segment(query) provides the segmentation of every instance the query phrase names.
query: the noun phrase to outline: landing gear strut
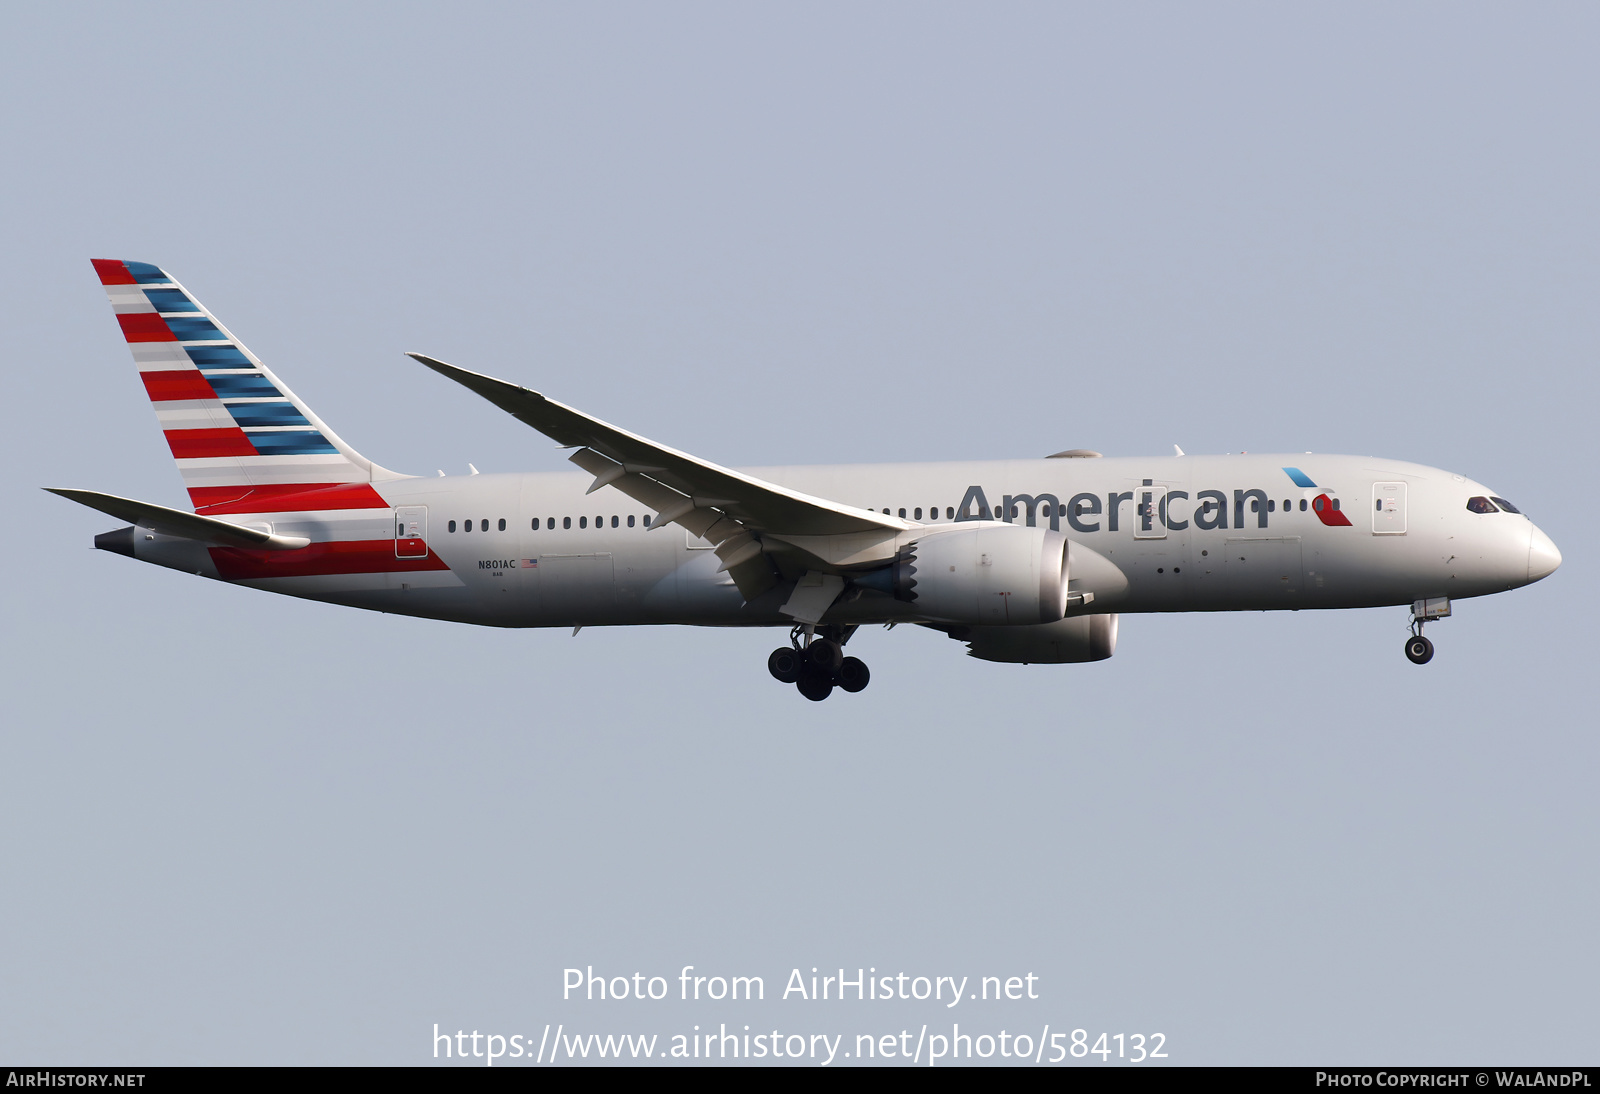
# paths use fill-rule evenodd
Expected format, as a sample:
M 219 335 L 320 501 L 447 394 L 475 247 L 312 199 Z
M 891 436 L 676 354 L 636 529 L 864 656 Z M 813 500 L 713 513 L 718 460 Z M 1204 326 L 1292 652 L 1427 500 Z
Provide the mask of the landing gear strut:
M 1428 663 L 1434 655 L 1434 644 L 1422 634 L 1425 622 L 1448 617 L 1451 613 L 1449 601 L 1443 597 L 1415 601 L 1412 608 L 1410 629 L 1411 633 L 1405 644 L 1405 655 L 1412 662 L 1419 665 Z
M 852 693 L 865 689 L 871 679 L 867 665 L 857 658 L 844 656 L 843 647 L 857 627 L 836 625 L 819 628 L 796 626 L 791 633 L 791 646 L 775 649 L 768 658 L 769 673 L 778 681 L 795 685 L 801 694 L 808 699 L 819 702 L 829 697 L 835 686 Z

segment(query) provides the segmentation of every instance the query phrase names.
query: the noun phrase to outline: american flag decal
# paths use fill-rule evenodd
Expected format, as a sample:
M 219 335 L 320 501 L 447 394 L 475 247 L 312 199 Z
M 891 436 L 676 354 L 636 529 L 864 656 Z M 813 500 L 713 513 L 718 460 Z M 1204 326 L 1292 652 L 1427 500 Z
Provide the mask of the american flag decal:
M 520 568 L 529 569 L 537 568 L 538 563 L 536 559 L 525 558 L 520 560 Z

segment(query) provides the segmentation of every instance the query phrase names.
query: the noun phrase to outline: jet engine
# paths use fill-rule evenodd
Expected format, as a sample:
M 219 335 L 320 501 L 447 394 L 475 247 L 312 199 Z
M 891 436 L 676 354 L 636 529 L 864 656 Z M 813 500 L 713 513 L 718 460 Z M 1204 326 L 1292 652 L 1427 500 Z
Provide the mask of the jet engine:
M 1008 627 L 1054 623 L 1066 614 L 1068 591 L 1068 549 L 1065 535 L 1038 527 L 986 522 L 972 528 L 956 528 L 927 535 L 903 548 L 892 565 L 853 578 L 854 584 L 880 591 L 912 604 L 925 619 L 963 624 Z
M 1118 616 L 1113 614 L 1075 616 L 1044 625 L 1028 626 L 951 628 L 951 636 L 968 643 L 970 656 L 987 661 L 1032 664 L 1078 663 L 1105 660 L 1114 654 L 1118 631 Z

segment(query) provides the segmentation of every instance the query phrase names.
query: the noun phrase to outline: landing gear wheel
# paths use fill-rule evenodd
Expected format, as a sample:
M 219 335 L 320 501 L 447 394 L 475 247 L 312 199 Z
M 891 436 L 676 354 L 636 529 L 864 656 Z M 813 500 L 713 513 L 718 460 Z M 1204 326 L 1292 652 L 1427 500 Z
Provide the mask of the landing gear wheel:
M 854 657 L 844 657 L 834 676 L 834 682 L 845 691 L 851 693 L 858 693 L 866 688 L 870 679 L 870 671 L 865 663 Z
M 805 655 L 810 665 L 830 675 L 838 670 L 843 660 L 842 648 L 838 642 L 819 637 L 812 640 L 805 650 Z
M 1405 642 L 1405 655 L 1412 662 L 1419 665 L 1428 663 L 1434 655 L 1434 647 L 1430 640 L 1420 635 L 1414 635 Z
M 780 647 L 771 653 L 768 660 L 768 669 L 772 676 L 780 682 L 788 684 L 796 683 L 804 665 L 800 651 L 792 647 Z
M 800 693 L 809 700 L 819 702 L 828 698 L 833 689 L 833 682 L 830 674 L 808 667 L 800 675 L 796 685 Z

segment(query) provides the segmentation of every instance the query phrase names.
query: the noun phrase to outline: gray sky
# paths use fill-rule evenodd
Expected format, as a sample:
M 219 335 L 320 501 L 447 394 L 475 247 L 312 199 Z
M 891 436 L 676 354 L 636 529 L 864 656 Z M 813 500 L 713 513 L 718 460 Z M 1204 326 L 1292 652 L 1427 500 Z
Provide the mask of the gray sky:
M 430 1060 L 432 1027 L 537 1035 L 547 1021 L 581 1031 L 673 1034 L 720 1024 L 849 1035 L 961 1021 L 965 1030 L 1161 1031 L 1179 1063 L 1595 1062 L 1599 830 L 1591 627 L 1596 516 L 1566 476 L 1593 461 L 1600 170 L 1593 5 L 915 5 L 225 6 L 16 6 L 0 39 L 0 323 L 8 342 L 7 510 L 0 834 L 0 1060 L 34 1063 L 409 1063 Z M 1406 610 L 1124 618 L 1117 657 L 1088 666 L 992 666 L 917 628 L 864 632 L 851 645 L 875 673 L 868 692 L 810 705 L 764 672 L 777 633 L 661 629 L 501 632 L 354 612 L 205 582 L 86 549 L 112 522 L 36 489 L 67 484 L 181 505 L 181 486 L 88 260 L 134 258 L 170 269 L 359 451 L 402 472 L 564 469 L 552 443 L 400 355 L 412 349 L 519 381 L 653 438 L 727 464 L 1024 457 L 1082 445 L 1112 454 L 1319 450 L 1412 459 L 1477 478 L 1518 503 L 1562 548 L 1565 566 L 1539 586 L 1457 606 L 1425 670 L 1402 658 Z M 791 967 L 966 976 L 1038 974 L 1041 999 L 947 1012 L 923 1003 L 839 1006 L 776 999 Z M 675 976 L 682 965 L 767 978 L 763 1004 L 562 1003 L 563 967 Z

